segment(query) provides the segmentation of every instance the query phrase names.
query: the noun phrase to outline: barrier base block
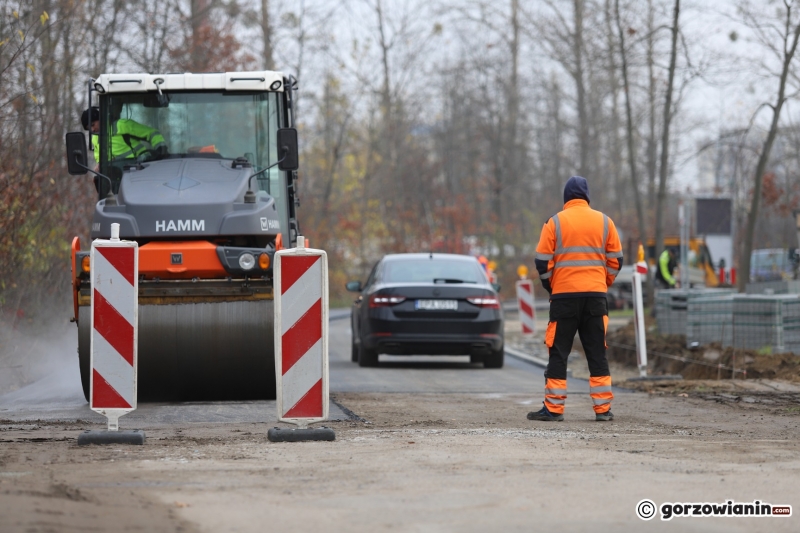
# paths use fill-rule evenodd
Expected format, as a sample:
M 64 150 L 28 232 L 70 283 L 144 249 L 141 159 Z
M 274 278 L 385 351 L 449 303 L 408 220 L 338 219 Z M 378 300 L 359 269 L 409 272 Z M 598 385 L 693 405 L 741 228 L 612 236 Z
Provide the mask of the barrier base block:
M 299 429 L 274 427 L 268 430 L 268 440 L 272 442 L 290 442 L 313 441 L 335 441 L 335 433 L 333 429 L 327 427 L 311 428 L 297 428 Z
M 145 441 L 145 434 L 143 430 L 121 431 L 93 430 L 86 430 L 78 436 L 78 445 L 87 445 L 96 444 L 100 445 L 109 444 L 118 444 L 143 445 Z

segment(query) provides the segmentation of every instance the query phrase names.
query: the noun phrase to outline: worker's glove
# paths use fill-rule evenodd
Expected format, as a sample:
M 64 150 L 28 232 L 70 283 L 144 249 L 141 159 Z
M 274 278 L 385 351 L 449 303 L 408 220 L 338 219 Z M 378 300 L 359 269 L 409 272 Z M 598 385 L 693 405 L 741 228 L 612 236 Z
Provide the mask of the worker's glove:
M 165 145 L 161 145 L 155 149 L 155 152 L 157 156 L 164 156 L 168 155 L 168 150 L 166 146 Z

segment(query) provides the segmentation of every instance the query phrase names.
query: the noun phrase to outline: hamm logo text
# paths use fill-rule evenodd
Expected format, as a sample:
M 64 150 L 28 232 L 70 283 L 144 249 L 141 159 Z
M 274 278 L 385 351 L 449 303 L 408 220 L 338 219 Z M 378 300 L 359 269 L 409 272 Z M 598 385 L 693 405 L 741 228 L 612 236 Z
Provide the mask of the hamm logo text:
M 156 232 L 175 231 L 204 231 L 204 220 L 186 219 L 188 220 L 168 220 L 156 221 Z

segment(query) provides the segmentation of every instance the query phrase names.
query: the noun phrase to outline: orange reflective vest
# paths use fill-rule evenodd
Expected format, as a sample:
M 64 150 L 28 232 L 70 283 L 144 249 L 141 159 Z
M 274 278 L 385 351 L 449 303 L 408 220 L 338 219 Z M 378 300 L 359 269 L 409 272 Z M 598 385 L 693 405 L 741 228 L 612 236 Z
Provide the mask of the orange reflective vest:
M 542 280 L 549 280 L 552 298 L 565 297 L 604 296 L 618 273 L 621 264 L 622 248 L 618 233 L 612 220 L 603 213 L 590 208 L 588 202 L 582 199 L 574 199 L 566 203 L 563 210 L 549 219 L 543 228 L 536 251 L 536 259 L 547 263 L 547 271 L 539 274 Z

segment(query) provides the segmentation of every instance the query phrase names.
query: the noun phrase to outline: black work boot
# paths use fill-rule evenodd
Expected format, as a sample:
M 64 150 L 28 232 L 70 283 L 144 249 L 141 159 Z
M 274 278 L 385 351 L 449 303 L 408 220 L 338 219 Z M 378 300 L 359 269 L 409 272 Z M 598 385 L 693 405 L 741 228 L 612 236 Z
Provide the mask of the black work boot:
M 535 412 L 530 412 L 526 415 L 528 420 L 545 421 L 563 421 L 564 419 L 563 414 L 552 413 L 543 405 L 542 410 Z
M 611 421 L 615 418 L 613 414 L 610 410 L 604 413 L 596 413 L 596 421 Z

